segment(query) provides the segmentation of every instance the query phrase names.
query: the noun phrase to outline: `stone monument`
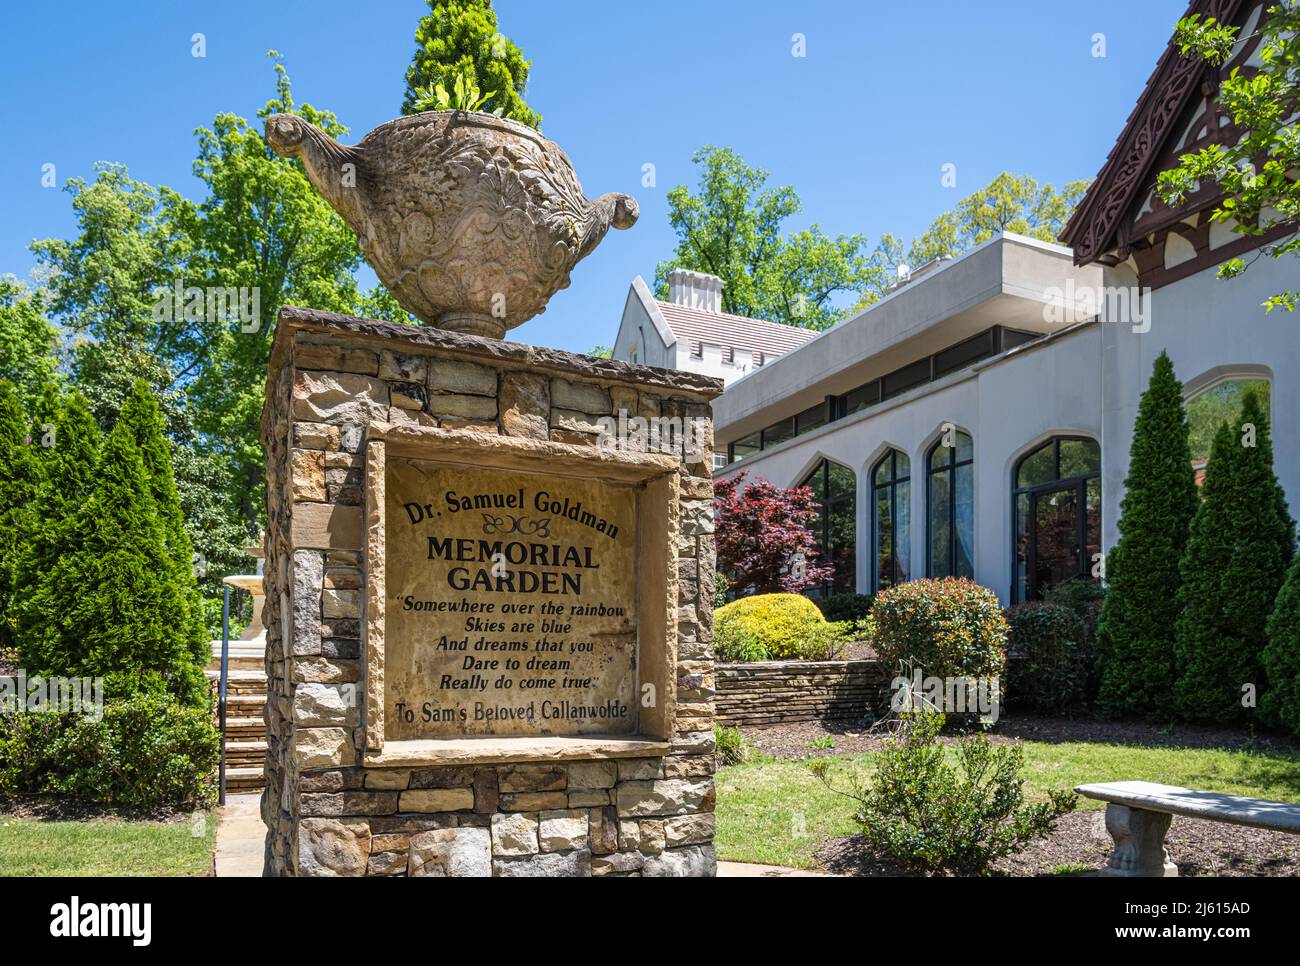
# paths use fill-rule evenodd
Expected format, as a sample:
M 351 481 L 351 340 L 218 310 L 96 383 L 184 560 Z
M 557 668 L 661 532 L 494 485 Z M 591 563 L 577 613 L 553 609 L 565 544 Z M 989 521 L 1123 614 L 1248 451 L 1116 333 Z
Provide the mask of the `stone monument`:
M 506 329 L 537 313 L 610 226 L 630 226 L 637 204 L 623 195 L 586 202 L 563 151 L 528 128 L 487 115 L 432 111 L 385 124 L 352 149 L 336 145 L 297 118 L 276 115 L 266 122 L 272 147 L 303 156 L 313 183 L 358 230 L 364 252 L 400 301 L 432 327 L 392 324 L 286 306 L 280 315 L 269 367 L 261 433 L 267 464 L 267 786 L 263 799 L 267 875 L 458 876 L 712 875 L 715 871 L 712 610 L 714 563 L 709 402 L 722 390 L 718 380 L 502 341 Z M 344 169 L 356 177 L 354 196 L 326 186 Z

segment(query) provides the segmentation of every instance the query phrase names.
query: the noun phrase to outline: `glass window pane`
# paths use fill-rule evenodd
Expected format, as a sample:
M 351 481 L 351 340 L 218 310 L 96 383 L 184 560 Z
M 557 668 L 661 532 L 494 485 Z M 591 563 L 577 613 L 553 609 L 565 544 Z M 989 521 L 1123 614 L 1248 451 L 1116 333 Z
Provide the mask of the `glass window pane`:
M 825 461 L 821 461 L 816 466 L 804 480 L 801 485 L 808 486 L 812 488 L 815 498 L 820 502 L 824 502 L 826 496 L 825 483 Z
M 890 479 L 890 457 L 887 453 L 877 464 L 873 474 L 874 486 L 880 486 L 886 484 Z
M 956 433 L 956 459 L 959 461 L 968 461 L 973 459 L 973 444 L 971 438 L 968 434 L 960 431 Z
M 891 489 L 885 488 L 876 491 L 875 504 L 874 537 L 875 541 L 874 556 L 875 562 L 876 590 L 893 586 L 893 523 L 890 506 Z
M 1060 478 L 1065 479 L 1100 472 L 1100 447 L 1095 441 L 1083 439 L 1061 439 L 1060 444 Z
M 926 358 L 888 374 L 882 378 L 882 398 L 889 398 L 915 386 L 928 381 L 930 377 L 930 360 Z
M 834 566 L 833 587 L 838 592 L 853 591 L 856 587 L 855 544 L 855 531 L 856 527 L 855 500 L 851 493 L 847 499 L 834 500 L 830 502 L 828 534 L 830 542 L 831 561 Z
M 733 456 L 733 462 L 755 454 L 760 451 L 760 441 L 759 434 L 756 433 L 738 440 L 732 444 Z
M 796 434 L 803 434 L 826 424 L 826 407 L 824 403 L 820 403 L 798 414 L 797 421 Z
M 1034 486 L 1053 481 L 1056 477 L 1054 441 L 1049 441 L 1040 448 L 1024 458 L 1021 463 L 1017 476 L 1017 487 L 1023 487 Z
M 1191 457 L 1194 462 L 1203 462 L 1209 459 L 1214 435 L 1219 425 L 1238 416 L 1245 392 L 1254 390 L 1266 412 L 1270 412 L 1270 383 L 1266 380 L 1239 379 L 1219 384 L 1199 394 L 1187 404 Z
M 1035 546 L 1035 590 L 1039 597 L 1045 589 L 1081 574 L 1078 526 L 1079 522 L 1079 493 L 1076 487 L 1037 494 L 1034 499 L 1036 533 Z
M 907 479 L 910 475 L 910 461 L 908 456 L 900 451 L 894 451 L 895 461 L 895 479 Z
M 1100 519 L 1101 497 L 1101 478 L 1094 478 L 1086 481 L 1086 514 L 1085 529 L 1087 561 L 1086 573 L 1089 579 L 1094 579 L 1092 575 L 1094 564 L 1098 559 L 1097 555 L 1101 552 Z
M 1022 603 L 1027 601 L 1028 586 L 1029 522 L 1029 506 L 1030 498 L 1028 494 L 1019 494 L 1016 499 L 1015 544 L 1014 552 L 1015 556 L 1013 581 L 1016 601 Z
M 790 417 L 764 429 L 762 433 L 763 448 L 769 448 L 780 443 L 793 438 L 795 434 L 795 424 L 794 417 Z
M 929 531 L 928 535 L 930 566 L 930 575 L 934 577 L 951 576 L 951 529 L 949 480 L 947 472 L 930 475 L 929 492 L 930 499 L 928 511 Z
M 974 538 L 973 467 L 970 463 L 957 467 L 955 471 L 955 512 L 956 534 L 954 576 L 973 578 Z
M 840 464 L 833 462 L 829 462 L 829 491 L 828 495 L 831 499 L 855 496 L 855 476 L 852 470 Z
M 910 547 L 910 483 L 902 482 L 895 485 L 894 509 L 895 523 L 894 530 L 896 573 L 898 582 L 903 582 L 911 578 Z
M 936 378 L 959 369 L 981 358 L 991 355 L 993 350 L 993 330 L 991 329 L 939 352 L 934 357 L 934 369 Z
M 847 415 L 863 409 L 879 401 L 880 395 L 880 383 L 876 379 L 865 385 L 850 391 L 843 396 L 843 414 Z
M 934 471 L 949 466 L 951 450 L 947 447 L 937 443 L 931 451 L 929 455 L 929 470 Z

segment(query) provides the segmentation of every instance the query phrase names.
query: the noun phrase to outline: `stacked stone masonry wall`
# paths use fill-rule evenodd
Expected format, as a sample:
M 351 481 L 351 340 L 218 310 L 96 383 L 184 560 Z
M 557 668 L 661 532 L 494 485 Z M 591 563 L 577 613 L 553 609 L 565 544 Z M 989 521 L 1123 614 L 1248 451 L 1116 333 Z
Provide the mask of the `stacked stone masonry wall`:
M 710 429 L 703 459 L 680 467 L 676 724 L 669 755 L 659 758 L 400 768 L 363 767 L 362 664 L 364 434 L 369 422 L 445 427 L 595 446 L 601 415 L 709 417 L 708 392 L 692 392 L 641 376 L 611 377 L 609 364 L 549 353 L 545 370 L 520 367 L 513 357 L 493 357 L 490 340 L 449 338 L 447 347 L 403 343 L 325 326 L 287 327 L 282 316 L 262 426 L 267 462 L 268 554 L 266 576 L 268 766 L 261 811 L 268 827 L 265 868 L 270 875 L 713 875 L 714 675 L 711 608 L 714 572 Z M 301 533 L 321 527 L 318 539 L 304 541 Z

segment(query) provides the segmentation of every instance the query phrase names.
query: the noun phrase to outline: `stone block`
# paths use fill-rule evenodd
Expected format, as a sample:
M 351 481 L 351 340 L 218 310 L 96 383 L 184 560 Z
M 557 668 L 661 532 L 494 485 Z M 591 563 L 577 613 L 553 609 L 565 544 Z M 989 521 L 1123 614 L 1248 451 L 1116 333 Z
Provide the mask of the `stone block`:
M 714 786 L 712 780 L 666 779 L 655 781 L 633 781 L 620 784 L 616 791 L 618 814 L 622 817 L 643 817 L 666 816 L 687 812 L 712 810 L 714 803 Z
M 295 766 L 302 771 L 354 765 L 356 761 L 356 750 L 353 744 L 350 731 L 339 727 L 296 728 L 292 740 L 292 756 Z
M 399 804 L 399 811 L 406 812 L 430 813 L 469 810 L 473 808 L 474 802 L 472 790 L 464 788 L 451 789 L 412 789 L 402 792 Z
M 370 829 L 366 822 L 344 822 L 326 818 L 305 818 L 298 822 L 297 868 L 300 875 L 334 877 L 365 875 L 370 851 Z
M 583 849 L 587 847 L 589 818 L 586 810 L 576 809 L 569 810 L 541 812 L 539 817 L 538 840 L 541 852 L 565 851 L 572 849 Z
M 555 407 L 600 416 L 610 415 L 613 411 L 613 405 L 609 391 L 599 386 L 587 383 L 573 382 L 560 378 L 552 378 L 550 390 L 551 404 Z
M 497 392 L 497 372 L 491 368 L 464 361 L 445 359 L 430 359 L 427 385 L 434 394 L 463 394 L 483 396 L 495 396 Z
M 539 374 L 520 372 L 507 372 L 502 375 L 500 400 L 502 428 L 506 435 L 544 440 L 548 439 L 550 404 L 549 379 Z
M 537 815 L 526 813 L 494 814 L 491 819 L 492 849 L 494 856 L 515 856 L 536 854 L 539 850 L 539 824 Z
M 429 409 L 432 414 L 440 418 L 464 419 L 479 421 L 495 421 L 497 414 L 497 400 L 491 396 L 448 395 L 434 394 L 429 401 Z
M 433 830 L 411 836 L 408 876 L 467 877 L 490 877 L 492 873 L 491 835 L 488 829 L 471 827 Z
M 296 726 L 303 727 L 326 726 L 355 727 L 358 723 L 358 710 L 356 696 L 356 686 L 351 684 L 334 684 L 304 683 L 295 688 L 293 698 L 293 719 Z
M 389 405 L 388 384 L 369 376 L 349 373 L 298 371 L 295 377 L 292 413 L 293 419 L 336 424 L 347 424 L 360 427 L 386 416 Z

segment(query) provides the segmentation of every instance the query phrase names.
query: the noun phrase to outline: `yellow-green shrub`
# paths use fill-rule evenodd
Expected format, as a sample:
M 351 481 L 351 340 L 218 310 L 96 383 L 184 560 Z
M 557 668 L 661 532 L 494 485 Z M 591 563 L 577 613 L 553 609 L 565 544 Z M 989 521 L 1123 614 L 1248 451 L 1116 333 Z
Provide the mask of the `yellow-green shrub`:
M 833 656 L 841 644 L 844 627 L 826 622 L 817 605 L 802 595 L 787 593 L 774 593 L 753 596 L 734 601 L 716 610 L 714 616 L 714 636 L 717 659 L 723 662 L 742 662 L 766 660 L 823 659 Z

